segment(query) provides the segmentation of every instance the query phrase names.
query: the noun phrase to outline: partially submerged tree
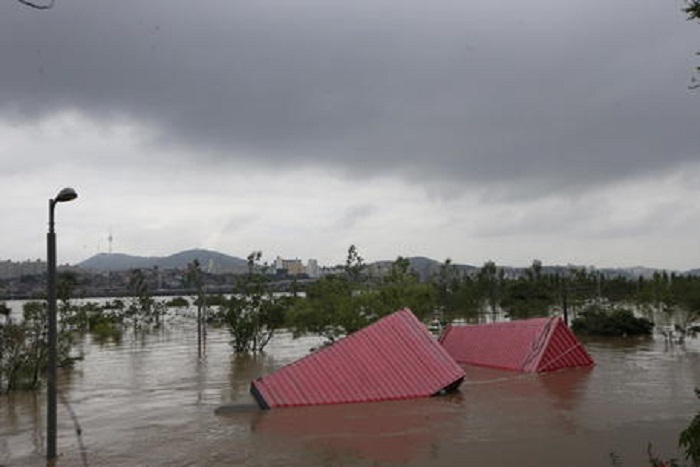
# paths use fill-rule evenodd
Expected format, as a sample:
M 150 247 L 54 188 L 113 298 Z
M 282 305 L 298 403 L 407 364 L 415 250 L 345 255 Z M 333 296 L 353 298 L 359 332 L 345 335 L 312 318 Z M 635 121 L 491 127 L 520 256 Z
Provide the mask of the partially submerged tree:
M 439 272 L 432 279 L 432 284 L 435 289 L 436 310 L 444 324 L 448 324 L 457 319 L 462 319 L 473 321 L 477 319 L 482 307 L 480 291 L 477 281 L 471 275 L 461 272 L 448 257 L 440 267 Z
M 500 309 L 503 296 L 504 272 L 502 268 L 498 268 L 494 261 L 487 261 L 478 272 L 477 277 L 477 284 L 480 296 L 483 302 L 495 319 Z
M 522 319 L 541 316 L 548 316 L 550 307 L 556 303 L 556 295 L 554 291 L 553 283 L 549 277 L 545 277 L 542 272 L 542 263 L 538 260 L 534 260 L 532 266 L 526 270 L 524 276 L 513 281 L 509 281 L 505 286 L 501 306 L 507 312 L 509 317 L 516 319 Z
M 392 264 L 389 272 L 382 280 L 377 289 L 374 304 L 374 313 L 379 317 L 384 316 L 404 308 L 409 308 L 420 319 L 426 319 L 436 308 L 436 298 L 435 289 L 431 284 L 420 281 L 417 273 L 411 267 L 408 259 L 399 256 Z
M 37 389 L 40 384 L 40 378 L 46 368 L 47 362 L 47 307 L 45 302 L 31 301 L 24 304 L 23 309 L 23 320 L 20 324 L 6 323 L 0 326 L 0 392 L 27 389 Z M 57 364 L 61 367 L 70 366 L 76 359 L 72 354 L 73 346 L 71 331 L 62 326 L 59 330 L 57 342 L 58 346 Z
M 187 265 L 187 282 L 191 285 L 195 287 L 197 297 L 195 301 L 197 308 L 196 320 L 197 326 L 197 342 L 198 354 L 200 359 L 206 346 L 206 323 L 207 299 L 203 276 L 199 261 L 196 259 Z
M 654 325 L 653 323 L 645 318 L 635 317 L 631 310 L 623 308 L 618 308 L 606 309 L 596 305 L 592 305 L 579 315 L 572 323 L 572 329 L 577 333 L 596 336 L 629 337 L 640 336 L 647 336 L 651 335 Z
M 160 303 L 153 299 L 150 287 L 142 269 L 133 269 L 130 274 L 128 288 L 129 299 L 124 312 L 126 317 L 131 323 L 136 330 L 152 327 L 160 327 L 162 317 L 165 313 L 165 307 Z
M 240 278 L 231 297 L 223 301 L 219 308 L 219 314 L 228 327 L 232 339 L 231 344 L 235 353 L 262 352 L 275 334 L 284 324 L 285 310 L 288 306 L 288 297 L 279 297 L 273 294 L 267 270 L 267 264 L 261 264 L 262 252 L 256 251 L 248 255 L 248 272 Z
M 47 331 L 47 312 L 45 304 L 41 302 L 28 302 L 24 305 L 23 314 L 23 320 L 21 324 L 10 324 L 0 327 L 0 392 L 22 389 L 36 389 L 39 385 L 39 377 L 46 367 L 47 359 L 47 343 L 46 339 Z
M 674 330 L 678 333 L 679 341 L 684 342 L 687 336 L 697 333 L 694 327 L 700 319 L 700 287 L 697 280 L 689 277 L 674 277 L 670 287 L 671 293 L 673 297 L 674 307 Z
M 362 327 L 366 321 L 357 305 L 359 301 L 358 296 L 353 296 L 353 290 L 347 278 L 341 275 L 329 275 L 323 277 L 308 287 L 305 298 L 298 301 L 290 311 L 288 321 L 293 328 L 295 336 L 307 334 L 316 334 L 322 336 L 329 342 L 333 342 L 337 339 Z
M 409 261 L 401 257 L 393 264 L 389 273 L 383 277 L 370 277 L 365 263 L 356 246 L 350 244 L 342 274 L 325 275 L 306 289 L 306 299 L 298 300 L 289 313 L 289 323 L 294 329 L 296 335 L 309 334 L 318 334 L 331 343 L 368 325 L 385 315 L 404 307 L 420 307 L 417 302 L 409 297 L 417 281 L 410 268 Z

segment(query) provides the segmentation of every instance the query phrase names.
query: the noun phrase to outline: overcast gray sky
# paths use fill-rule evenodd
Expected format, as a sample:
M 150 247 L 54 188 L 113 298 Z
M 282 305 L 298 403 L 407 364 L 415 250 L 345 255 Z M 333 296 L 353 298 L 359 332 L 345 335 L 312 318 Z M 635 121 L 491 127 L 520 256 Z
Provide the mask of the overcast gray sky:
M 52 10 L 38 11 L 9 0 L 0 3 L 0 217 L 0 260 L 44 259 L 48 200 L 64 186 L 75 187 L 80 199 L 56 208 L 60 263 L 77 262 L 109 249 L 110 232 L 113 252 L 161 256 L 192 248 L 207 248 L 242 257 L 261 249 L 265 257 L 316 258 L 323 264 L 342 263 L 350 243 L 369 261 L 419 255 L 478 265 L 488 260 L 521 267 L 537 258 L 548 264 L 657 267 L 681 270 L 700 267 L 700 92 L 688 90 L 692 68 L 700 64 L 700 24 L 685 21 L 680 0 L 594 0 L 506 2 L 487 0 L 355 0 L 274 0 L 150 1 L 58 0 Z

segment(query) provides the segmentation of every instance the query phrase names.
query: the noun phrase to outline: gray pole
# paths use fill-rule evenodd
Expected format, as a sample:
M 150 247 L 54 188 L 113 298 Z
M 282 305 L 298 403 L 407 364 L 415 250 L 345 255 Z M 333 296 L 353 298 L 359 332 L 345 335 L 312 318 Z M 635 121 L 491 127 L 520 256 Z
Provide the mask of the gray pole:
M 47 236 L 47 302 L 48 324 L 48 342 L 47 383 L 47 460 L 54 460 L 57 456 L 57 355 L 57 315 L 56 292 L 56 240 L 54 228 L 54 212 L 56 203 L 74 200 L 78 196 L 74 189 L 68 187 L 61 190 L 55 199 L 49 199 L 49 230 Z
M 47 460 L 56 459 L 57 417 L 57 333 L 56 288 L 55 284 L 56 276 L 56 241 L 54 229 L 54 209 L 56 202 L 52 198 L 49 202 L 49 231 L 47 235 L 47 262 L 48 266 L 47 283 L 48 318 L 48 357 L 47 390 Z

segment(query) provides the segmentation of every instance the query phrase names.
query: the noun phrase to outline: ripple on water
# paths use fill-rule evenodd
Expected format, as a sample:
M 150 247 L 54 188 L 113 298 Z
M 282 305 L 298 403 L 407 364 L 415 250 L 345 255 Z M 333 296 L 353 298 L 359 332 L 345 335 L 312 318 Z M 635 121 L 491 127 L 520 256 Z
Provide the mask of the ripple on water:
M 236 357 L 231 354 L 227 331 L 213 329 L 208 333 L 206 358 L 197 356 L 197 338 L 191 321 L 153 334 L 141 336 L 125 335 L 120 344 L 100 345 L 88 339 L 83 343 L 85 358 L 74 370 L 61 372 L 59 386 L 80 421 L 90 465 L 126 466 L 217 465 L 308 465 L 312 467 L 331 465 L 450 465 L 461 464 L 517 466 L 574 466 L 609 465 L 609 452 L 617 452 L 627 465 L 642 465 L 649 440 L 662 452 L 676 453 L 676 434 L 699 408 L 691 388 L 700 385 L 700 340 L 689 341 L 684 348 L 666 346 L 660 341 L 595 341 L 586 344 L 597 364 L 591 369 L 566 370 L 544 375 L 529 375 L 467 366 L 467 377 L 459 393 L 447 397 L 396 402 L 272 410 L 236 410 L 216 415 L 214 409 L 223 406 L 251 407 L 254 403 L 248 391 L 250 380 L 302 357 L 321 342 L 320 338 L 293 339 L 288 332 L 273 339 L 265 355 Z M 0 464 L 15 466 L 45 465 L 43 458 L 45 400 L 43 392 L 0 397 Z M 83 465 L 74 425 L 65 407 L 59 407 L 59 466 Z

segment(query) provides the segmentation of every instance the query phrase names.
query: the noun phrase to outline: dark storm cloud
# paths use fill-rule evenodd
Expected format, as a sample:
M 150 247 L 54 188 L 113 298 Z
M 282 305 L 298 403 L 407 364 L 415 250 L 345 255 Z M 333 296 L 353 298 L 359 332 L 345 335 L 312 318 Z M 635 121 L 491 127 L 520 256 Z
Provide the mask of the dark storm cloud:
M 693 50 L 688 40 L 700 27 L 686 23 L 673 4 L 628 1 L 612 5 L 605 1 L 560 3 L 545 1 L 508 5 L 484 2 L 313 2 L 303 1 L 123 2 L 60 0 L 52 11 L 36 12 L 9 1 L 0 5 L 0 112 L 10 121 L 25 122 L 65 110 L 75 110 L 96 119 L 128 119 L 158 131 L 158 143 L 202 151 L 224 164 L 228 159 L 274 167 L 323 166 L 358 175 L 394 174 L 431 183 L 497 183 L 539 193 L 591 185 L 667 169 L 698 159 L 697 100 L 686 91 Z
M 377 213 L 379 210 L 376 206 L 369 204 L 357 204 L 347 208 L 341 213 L 339 218 L 335 223 L 337 228 L 342 229 L 352 229 L 359 223 Z

